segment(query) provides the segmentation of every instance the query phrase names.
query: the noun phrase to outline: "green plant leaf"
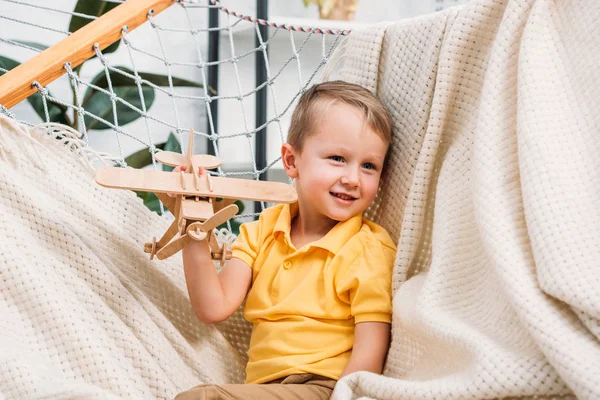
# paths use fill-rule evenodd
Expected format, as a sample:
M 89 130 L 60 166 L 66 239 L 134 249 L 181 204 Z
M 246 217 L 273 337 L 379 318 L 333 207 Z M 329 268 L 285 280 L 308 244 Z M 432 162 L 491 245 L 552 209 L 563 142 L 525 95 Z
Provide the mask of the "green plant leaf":
M 102 1 L 79 0 L 76 5 L 73 11 L 75 12 L 98 17 L 118 6 L 120 4 L 117 3 Z M 74 32 L 84 26 L 93 21 L 94 20 L 74 15 L 73 14 L 69 26 L 69 32 Z M 116 51 L 121 41 L 119 40 L 112 44 L 103 50 L 102 51 L 104 55 Z
M 15 60 L 2 56 L 0 56 L 0 67 L 9 71 L 13 69 L 17 66 L 21 64 Z M 5 73 L 4 71 L 0 71 L 0 76 L 4 74 Z
M 166 143 L 165 141 L 163 150 L 166 151 L 170 151 L 178 153 L 181 153 L 181 145 L 174 134 L 171 132 L 168 137 Z M 163 165 L 163 171 L 169 171 L 167 172 L 173 171 L 174 167 L 166 165 Z
M 239 235 L 240 227 L 242 223 L 236 220 L 237 219 L 233 219 L 230 221 L 231 227 L 231 232 L 237 236 Z
M 245 208 L 245 204 L 240 200 L 236 200 L 234 204 L 236 204 L 238 207 L 238 213 L 235 215 L 239 215 L 242 214 Z
M 144 201 L 145 206 L 150 210 L 157 213 L 157 214 L 162 215 L 162 214 L 160 210 L 160 201 L 155 194 L 150 192 L 147 197 Z
M 150 192 L 138 191 L 133 191 L 136 193 L 137 197 L 141 198 L 142 200 L 146 201 L 149 196 L 148 196 Z
M 108 121 L 113 121 L 113 106 L 109 96 L 102 92 L 88 86 L 82 104 L 87 111 Z M 134 81 L 128 77 L 116 72 L 110 73 L 112 87 L 115 95 L 126 101 L 141 110 L 142 108 L 142 101 L 139 95 L 138 88 Z M 116 100 L 117 119 L 119 126 L 123 126 L 141 117 L 138 112 Z M 111 127 L 85 114 L 85 123 L 88 130 L 95 129 L 101 130 L 106 129 L 111 129 Z M 146 110 L 153 104 L 155 97 L 155 93 L 153 88 L 143 85 L 142 89 Z M 91 83 L 108 91 L 108 81 L 103 70 L 92 79 Z M 128 73 L 132 74 L 132 71 L 121 66 L 119 69 Z
M 132 154 L 125 158 L 125 161 L 129 167 L 140 169 L 148 165 L 152 164 L 152 156 L 150 152 L 149 148 L 144 148 Z M 159 149 L 164 149 L 164 142 L 154 146 Z
M 156 195 L 155 194 L 150 192 L 134 191 L 138 197 L 142 199 L 144 204 L 149 210 L 158 213 L 159 215 L 163 215 L 162 214 L 160 210 L 160 202 Z
M 112 86 L 114 91 L 117 96 L 130 103 L 139 109 L 142 109 L 142 103 L 138 91 L 138 87 L 133 79 L 118 72 L 112 71 L 110 73 Z M 99 91 L 89 87 L 85 94 L 82 104 L 89 112 L 108 121 L 112 121 L 112 104 L 109 96 Z M 117 101 L 116 106 L 119 126 L 125 125 L 142 116 L 137 112 Z M 140 72 L 140 77 L 160 86 L 168 85 L 168 77 L 155 74 Z M 155 89 L 147 85 L 142 85 L 142 90 L 147 111 L 152 104 L 155 98 Z M 101 88 L 108 90 L 108 83 L 104 70 L 93 78 L 91 83 Z M 85 120 L 88 129 L 111 129 L 109 126 L 86 115 Z M 185 86 L 202 87 L 202 85 L 183 79 L 177 78 L 173 78 L 173 84 L 176 86 Z M 125 67 L 114 67 L 130 75 L 134 75 L 133 71 Z
M 29 46 L 43 51 L 44 50 L 48 48 L 49 46 L 36 42 L 28 41 L 24 41 L 16 39 L 11 39 L 12 41 Z
M 139 169 L 152 164 L 152 156 L 150 151 L 148 147 L 147 147 L 129 155 L 124 159 L 128 166 Z M 156 148 L 161 150 L 168 151 L 181 152 L 181 147 L 176 137 L 173 133 L 170 133 L 166 142 L 159 143 L 155 145 Z M 163 166 L 163 170 L 170 171 L 174 168 L 173 167 Z M 171 168 L 167 169 L 164 168 Z
M 175 134 L 171 132 L 168 137 L 166 142 L 163 142 L 164 146 L 163 150 L 166 151 L 170 151 L 178 153 L 181 153 L 181 145 Z
M 73 127 L 71 122 L 67 115 L 67 107 L 62 105 L 47 101 L 47 105 L 49 117 L 50 122 L 54 122 L 63 124 L 68 125 L 76 129 L 76 127 Z M 28 97 L 27 100 L 34 109 L 43 121 L 46 121 L 46 116 L 44 108 L 43 101 L 41 94 L 37 93 Z M 52 95 L 48 92 L 50 96 Z
M 137 86 L 134 80 L 117 72 L 111 71 L 110 76 L 113 89 L 116 95 L 139 109 L 142 109 L 142 102 L 139 95 Z M 108 95 L 99 91 L 89 87 L 85 93 L 82 104 L 89 112 L 108 121 L 112 121 L 112 104 Z M 117 113 L 117 120 L 120 126 L 125 125 L 138 119 L 141 115 L 136 111 L 117 101 L 116 103 Z M 141 72 L 139 74 L 141 78 L 160 86 L 168 85 L 168 79 L 166 76 Z M 142 90 L 147 111 L 154 101 L 155 93 L 153 88 L 147 85 L 142 85 Z M 85 115 L 85 122 L 88 129 L 111 129 L 109 126 L 87 115 Z M 108 90 L 108 81 L 103 70 L 93 78 L 91 83 L 101 88 Z M 173 85 L 178 86 L 184 86 L 203 87 L 199 84 L 185 79 L 173 78 Z M 114 67 L 130 75 L 134 75 L 133 71 L 128 68 L 122 67 Z
M 56 122 L 68 125 L 72 125 L 71 124 L 67 116 L 67 107 L 47 101 L 49 117 L 51 122 Z M 27 100 L 43 121 L 46 121 L 46 117 L 43 105 L 42 97 L 39 93 L 35 93 L 27 98 Z M 20 63 L 12 59 L 0 55 L 0 68 L 2 68 L 10 71 L 20 64 Z M 0 70 L 0 77 L 5 73 Z

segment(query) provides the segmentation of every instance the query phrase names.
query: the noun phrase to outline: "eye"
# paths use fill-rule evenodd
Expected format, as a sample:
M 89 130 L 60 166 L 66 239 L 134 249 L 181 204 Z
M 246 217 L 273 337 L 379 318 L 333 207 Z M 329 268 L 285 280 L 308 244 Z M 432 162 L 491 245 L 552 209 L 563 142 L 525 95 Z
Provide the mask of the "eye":
M 341 156 L 333 155 L 335 156 L 329 156 L 328 158 L 332 160 L 332 161 L 339 162 L 343 162 L 344 160 L 345 159 Z
M 369 170 L 376 170 L 376 168 L 374 164 L 370 163 L 365 163 L 364 165 L 363 163 L 363 168 Z

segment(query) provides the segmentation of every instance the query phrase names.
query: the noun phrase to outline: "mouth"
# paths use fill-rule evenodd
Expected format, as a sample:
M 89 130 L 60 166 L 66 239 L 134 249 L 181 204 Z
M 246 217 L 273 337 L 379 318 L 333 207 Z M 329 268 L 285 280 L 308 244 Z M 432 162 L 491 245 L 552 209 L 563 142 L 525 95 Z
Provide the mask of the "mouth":
M 329 192 L 332 196 L 346 202 L 351 202 L 355 200 L 357 200 L 357 198 L 346 194 L 342 193 Z

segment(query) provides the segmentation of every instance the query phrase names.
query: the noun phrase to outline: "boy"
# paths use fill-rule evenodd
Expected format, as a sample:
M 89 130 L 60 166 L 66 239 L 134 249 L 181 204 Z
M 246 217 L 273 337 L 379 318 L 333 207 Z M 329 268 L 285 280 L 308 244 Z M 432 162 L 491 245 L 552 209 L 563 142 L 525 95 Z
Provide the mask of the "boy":
M 175 399 L 328 399 L 338 379 L 357 370 L 381 373 L 388 347 L 391 316 L 391 276 L 395 253 L 395 246 L 384 228 L 362 218 L 363 213 L 375 198 L 391 137 L 391 118 L 380 101 L 367 90 L 357 85 L 338 80 L 315 85 L 302 95 L 292 117 L 287 143 L 283 144 L 281 152 L 283 166 L 289 177 L 294 179 L 298 197 L 297 203 L 272 207 L 263 211 L 258 221 L 242 225 L 239 236 L 232 246 L 232 258 L 217 275 L 206 241 L 192 243 L 183 249 L 184 270 L 192 307 L 199 319 L 206 323 L 217 323 L 231 316 L 247 296 L 243 316 L 253 324 L 247 369 L 247 385 L 201 385 L 178 395 Z

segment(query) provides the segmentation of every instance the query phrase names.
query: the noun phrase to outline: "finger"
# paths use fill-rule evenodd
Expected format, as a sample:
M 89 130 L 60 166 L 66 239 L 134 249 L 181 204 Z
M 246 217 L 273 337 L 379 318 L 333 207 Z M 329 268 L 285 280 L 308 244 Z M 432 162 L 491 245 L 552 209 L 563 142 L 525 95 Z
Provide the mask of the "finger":
M 199 175 L 204 175 L 206 172 L 204 167 L 199 167 Z

